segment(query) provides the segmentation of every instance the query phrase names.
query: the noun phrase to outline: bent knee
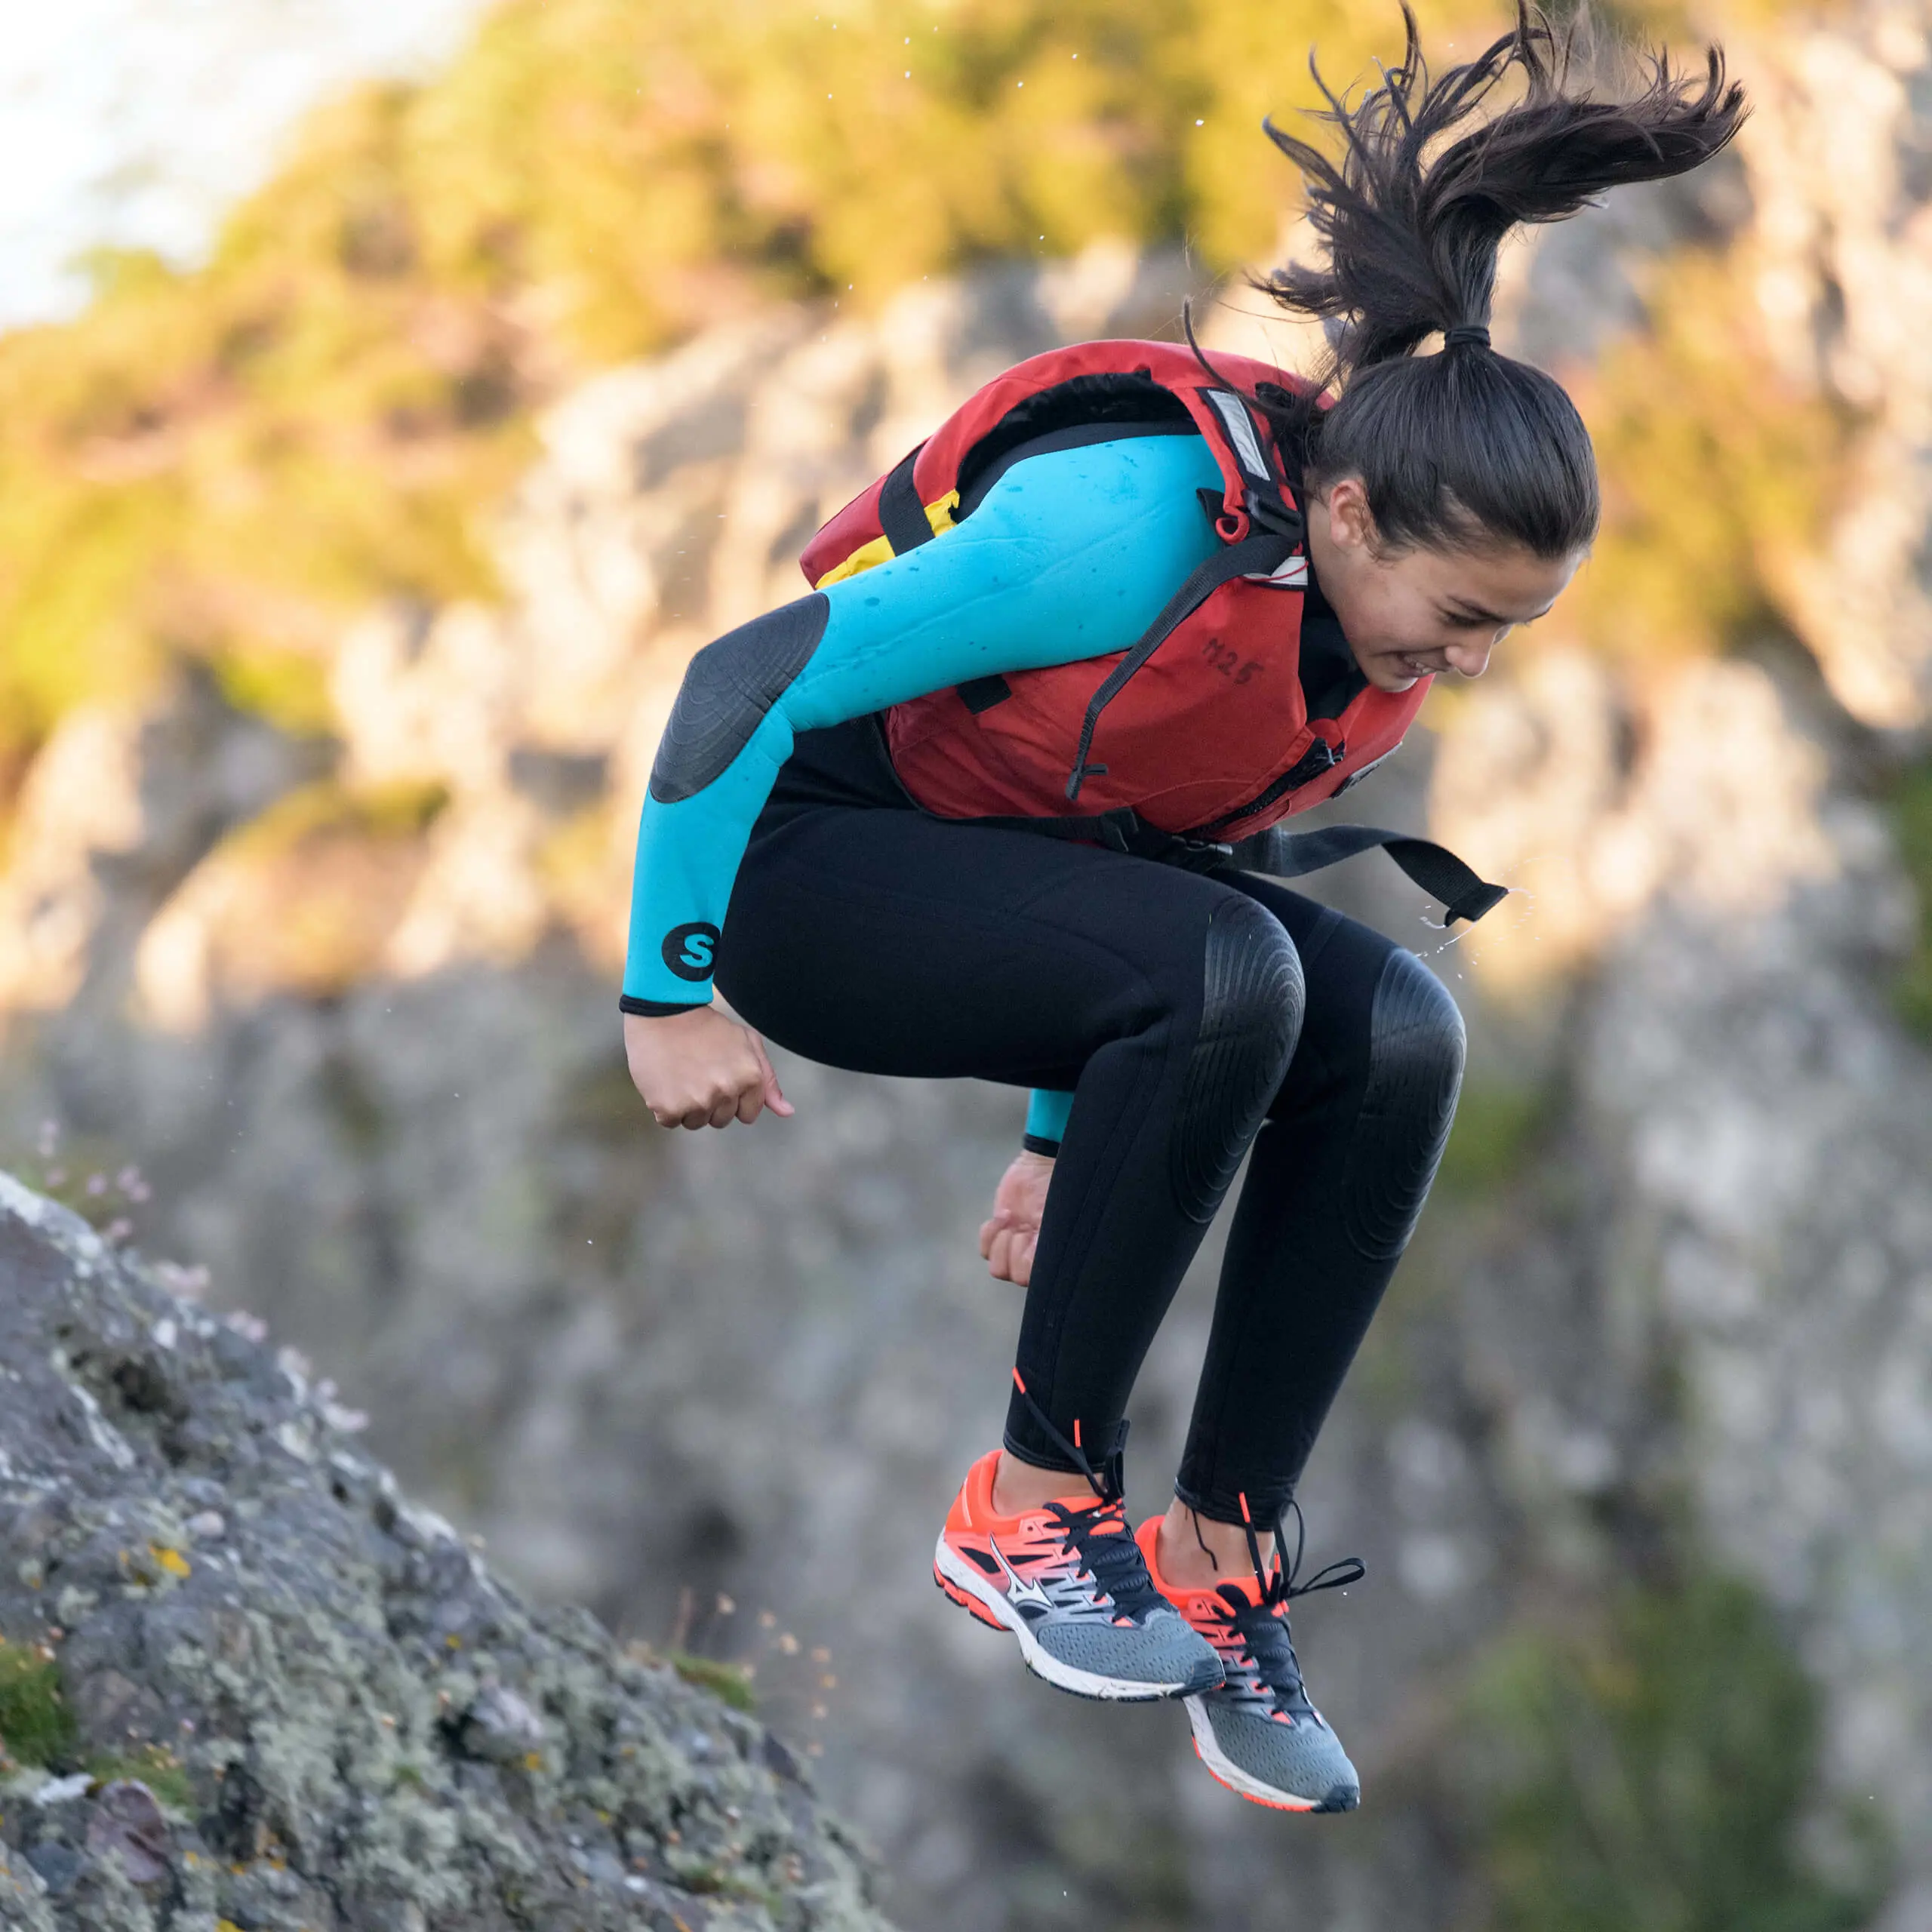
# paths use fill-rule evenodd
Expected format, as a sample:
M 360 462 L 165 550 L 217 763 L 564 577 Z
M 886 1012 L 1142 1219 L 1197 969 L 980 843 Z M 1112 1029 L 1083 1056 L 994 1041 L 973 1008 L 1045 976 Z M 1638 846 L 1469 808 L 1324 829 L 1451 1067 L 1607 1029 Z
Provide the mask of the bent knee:
M 1292 1060 L 1302 1023 L 1306 994 L 1300 958 L 1284 927 L 1266 908 L 1241 894 L 1232 894 L 1211 915 L 1204 943 L 1200 1016 L 1174 1131 L 1171 1171 L 1176 1196 L 1184 1213 L 1200 1224 L 1211 1220 Z
M 1415 955 L 1400 949 L 1390 954 L 1378 983 L 1371 1019 L 1368 1104 L 1416 1111 L 1425 1115 L 1452 1112 L 1464 1066 L 1466 1038 L 1463 1019 L 1454 1001 L 1438 977 Z
M 1414 955 L 1399 949 L 1390 953 L 1377 984 L 1371 1016 L 1367 1069 L 1363 1102 L 1352 1141 L 1343 1191 L 1349 1236 L 1359 1252 L 1373 1258 L 1388 1258 L 1404 1247 L 1438 1166 L 1453 1119 L 1465 1060 L 1466 1033 L 1460 1012 L 1441 982 Z

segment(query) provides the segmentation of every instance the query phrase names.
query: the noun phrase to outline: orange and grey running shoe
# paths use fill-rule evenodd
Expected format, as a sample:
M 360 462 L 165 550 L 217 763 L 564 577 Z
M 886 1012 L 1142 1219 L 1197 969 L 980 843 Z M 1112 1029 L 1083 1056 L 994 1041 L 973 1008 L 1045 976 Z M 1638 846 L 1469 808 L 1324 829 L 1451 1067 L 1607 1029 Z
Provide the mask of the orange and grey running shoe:
M 1297 1504 L 1297 1548 L 1293 1563 L 1284 1561 L 1282 1522 L 1276 1520 L 1276 1554 L 1265 1571 L 1244 1495 L 1241 1500 L 1255 1575 L 1200 1589 L 1175 1586 L 1161 1579 L 1156 1560 L 1159 1516 L 1142 1524 L 1136 1537 L 1153 1582 L 1220 1654 L 1225 1675 L 1221 1687 L 1186 1700 L 1197 1755 L 1213 1777 L 1246 1799 L 1281 1810 L 1317 1813 L 1349 1812 L 1359 1804 L 1359 1778 L 1332 1729 L 1309 1697 L 1290 1635 L 1287 1604 L 1297 1596 L 1355 1582 L 1364 1572 L 1359 1558 L 1342 1558 L 1303 1584 L 1294 1581 L 1302 1554 L 1303 1525 Z
M 949 1597 L 986 1624 L 1015 1634 L 1027 1667 L 1052 1685 L 1090 1698 L 1140 1702 L 1208 1690 L 1222 1681 L 1218 1655 L 1154 1586 L 1124 1515 L 1117 1451 L 1099 1475 L 1088 1469 L 1086 1489 L 1009 1516 L 995 1513 L 991 1497 L 1000 1452 L 995 1448 L 974 1463 L 949 1514 L 934 1551 L 934 1580 Z M 1068 1445 L 1073 1460 L 1087 1461 L 1075 1445 Z

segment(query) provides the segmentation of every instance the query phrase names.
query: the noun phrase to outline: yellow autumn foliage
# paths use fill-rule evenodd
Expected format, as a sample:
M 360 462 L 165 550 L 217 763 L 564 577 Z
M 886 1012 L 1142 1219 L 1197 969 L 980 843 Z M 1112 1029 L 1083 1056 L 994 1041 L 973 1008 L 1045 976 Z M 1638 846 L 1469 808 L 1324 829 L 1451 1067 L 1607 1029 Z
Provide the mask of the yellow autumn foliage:
M 662 349 L 705 324 L 777 297 L 871 303 L 906 282 L 998 257 L 1067 254 L 1098 235 L 1187 244 L 1211 270 L 1266 260 L 1296 184 L 1258 125 L 1315 103 L 1307 51 L 1340 83 L 1400 48 L 1398 14 L 1317 0 L 507 0 L 433 83 L 362 87 L 310 118 L 276 177 L 233 211 L 206 266 L 180 273 L 139 254 L 99 257 L 95 300 L 77 320 L 0 337 L 0 794 L 55 718 L 83 698 L 138 694 L 173 657 L 208 661 L 232 699 L 297 730 L 327 725 L 325 665 L 343 617 L 373 597 L 489 595 L 486 514 L 533 454 L 532 412 L 590 369 Z M 1749 604 L 1759 499 L 1726 492 L 1710 539 L 1646 544 L 1657 491 L 1706 488 L 1709 463 L 1753 466 L 1790 438 L 1744 368 L 1716 366 L 1712 386 L 1656 388 L 1609 369 L 1591 405 L 1616 496 L 1632 509 L 1632 561 L 1618 566 L 1657 638 L 1703 635 L 1709 608 Z M 1499 29 L 1504 13 L 1461 0 L 1424 0 L 1425 41 L 1439 63 Z M 1673 338 L 1632 355 L 1700 355 Z

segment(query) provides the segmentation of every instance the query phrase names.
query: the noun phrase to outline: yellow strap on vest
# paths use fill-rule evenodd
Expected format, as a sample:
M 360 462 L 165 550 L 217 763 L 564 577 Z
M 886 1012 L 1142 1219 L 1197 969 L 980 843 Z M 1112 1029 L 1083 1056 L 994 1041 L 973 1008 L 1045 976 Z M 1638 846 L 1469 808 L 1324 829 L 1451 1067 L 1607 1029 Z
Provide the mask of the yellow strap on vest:
M 888 538 L 882 535 L 863 545 L 819 580 L 813 587 L 819 591 L 891 559 L 896 553 Z M 959 491 L 953 490 L 934 503 L 924 506 L 926 517 L 935 537 L 955 526 L 952 512 L 960 502 Z

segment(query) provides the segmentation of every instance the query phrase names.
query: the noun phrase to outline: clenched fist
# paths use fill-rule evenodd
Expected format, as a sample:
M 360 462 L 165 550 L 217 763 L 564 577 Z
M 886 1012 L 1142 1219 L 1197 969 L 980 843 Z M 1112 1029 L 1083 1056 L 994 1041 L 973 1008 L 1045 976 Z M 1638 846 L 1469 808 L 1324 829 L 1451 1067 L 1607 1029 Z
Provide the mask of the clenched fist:
M 1053 1158 L 1023 1150 L 1011 1163 L 996 1191 L 992 1217 L 982 1224 L 979 1251 L 989 1263 L 989 1274 L 1024 1286 L 1029 1283 L 1041 1217 L 1055 1164 Z
M 749 1124 L 764 1107 L 783 1117 L 795 1111 L 783 1094 L 760 1037 L 752 1029 L 712 1005 L 657 1017 L 626 1014 L 623 1023 L 630 1077 L 660 1126 L 726 1127 L 734 1118 Z

